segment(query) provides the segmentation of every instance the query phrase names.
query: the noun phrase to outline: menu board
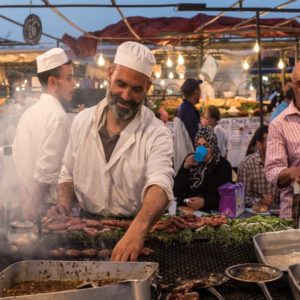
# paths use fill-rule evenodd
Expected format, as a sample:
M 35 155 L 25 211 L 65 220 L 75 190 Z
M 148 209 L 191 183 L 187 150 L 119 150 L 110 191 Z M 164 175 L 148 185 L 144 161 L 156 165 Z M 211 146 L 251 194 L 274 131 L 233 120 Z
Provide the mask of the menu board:
M 237 118 L 229 118 L 223 119 L 219 122 L 225 130 L 227 134 L 228 139 L 227 148 L 227 160 L 231 163 L 232 167 L 238 167 L 241 161 L 245 156 L 246 151 L 249 143 L 256 129 L 260 126 L 260 122 L 259 117 L 246 117 L 244 118 L 241 117 Z

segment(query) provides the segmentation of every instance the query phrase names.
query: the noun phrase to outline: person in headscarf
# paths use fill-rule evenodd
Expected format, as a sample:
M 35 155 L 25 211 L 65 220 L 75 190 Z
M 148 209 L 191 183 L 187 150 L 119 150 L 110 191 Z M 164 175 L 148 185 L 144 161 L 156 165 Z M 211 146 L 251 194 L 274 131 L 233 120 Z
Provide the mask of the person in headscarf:
M 208 211 L 213 210 L 218 210 L 218 206 L 220 197 L 218 191 L 218 187 L 224 184 L 232 181 L 232 171 L 230 163 L 226 159 L 222 157 L 218 147 L 217 138 L 212 128 L 208 127 L 203 127 L 197 132 L 195 140 L 195 148 L 203 146 L 207 149 L 207 153 L 202 162 L 197 162 L 194 157 L 194 153 L 189 154 L 184 160 L 180 169 L 175 178 L 173 191 L 179 206 L 186 205 L 193 210 L 204 210 Z

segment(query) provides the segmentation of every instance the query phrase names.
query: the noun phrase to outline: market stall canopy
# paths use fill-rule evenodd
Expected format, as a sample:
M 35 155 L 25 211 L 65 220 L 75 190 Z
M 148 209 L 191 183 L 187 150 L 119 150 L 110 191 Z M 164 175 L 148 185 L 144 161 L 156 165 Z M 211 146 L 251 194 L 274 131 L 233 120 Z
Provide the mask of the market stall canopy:
M 208 15 L 200 13 L 191 18 L 171 17 L 148 18 L 139 16 L 132 17 L 128 17 L 127 20 L 133 30 L 142 42 L 158 45 L 169 45 L 189 44 L 196 45 L 200 40 L 214 36 L 214 38 L 221 38 L 227 35 L 236 36 L 243 38 L 256 38 L 256 20 L 252 18 L 248 20 L 240 18 L 224 16 L 218 17 Z M 94 56 L 96 54 L 97 44 L 99 40 L 118 44 L 127 40 L 140 40 L 128 29 L 123 20 L 115 24 L 110 25 L 99 31 L 91 32 L 87 35 L 83 35 L 76 39 L 65 33 L 62 39 L 64 43 L 70 47 L 78 57 Z M 279 18 L 260 19 L 262 38 L 272 37 L 283 38 L 294 38 L 300 36 L 300 23 L 293 19 Z

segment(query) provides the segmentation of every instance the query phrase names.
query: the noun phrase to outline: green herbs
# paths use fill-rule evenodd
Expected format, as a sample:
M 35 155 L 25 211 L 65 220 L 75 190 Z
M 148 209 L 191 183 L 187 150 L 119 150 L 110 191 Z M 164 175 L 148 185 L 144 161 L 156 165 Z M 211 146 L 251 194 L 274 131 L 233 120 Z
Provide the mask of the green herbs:
M 249 241 L 252 237 L 258 233 L 273 231 L 285 230 L 293 227 L 293 220 L 284 220 L 277 217 L 271 216 L 264 216 L 259 215 L 244 219 L 228 219 L 228 225 L 226 224 L 218 228 L 207 226 L 200 231 L 199 234 L 214 243 L 215 242 L 221 243 L 227 245 L 242 243 Z

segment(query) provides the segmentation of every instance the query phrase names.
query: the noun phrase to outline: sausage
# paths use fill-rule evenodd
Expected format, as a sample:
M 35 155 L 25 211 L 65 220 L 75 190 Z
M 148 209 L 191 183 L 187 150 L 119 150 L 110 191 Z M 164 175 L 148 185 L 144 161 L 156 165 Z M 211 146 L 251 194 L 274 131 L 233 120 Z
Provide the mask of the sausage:
M 49 224 L 48 223 L 47 228 L 48 230 L 52 231 L 65 230 L 67 228 L 66 224 L 62 223 L 55 222 L 54 224 L 54 222 Z
M 96 250 L 92 248 L 88 249 L 86 249 L 82 251 L 82 255 L 85 257 L 91 258 L 94 257 L 98 256 L 98 254 L 97 250 Z
M 70 231 L 77 231 L 81 230 L 85 228 L 85 224 L 83 223 L 78 223 L 80 224 L 76 224 L 68 227 L 67 230 Z
M 95 237 L 97 235 L 98 231 L 97 229 L 88 227 L 84 227 L 83 230 L 85 233 L 92 237 Z
M 84 224 L 88 227 L 95 227 L 99 229 L 102 229 L 103 227 L 102 223 L 100 221 L 87 219 L 83 219 Z

